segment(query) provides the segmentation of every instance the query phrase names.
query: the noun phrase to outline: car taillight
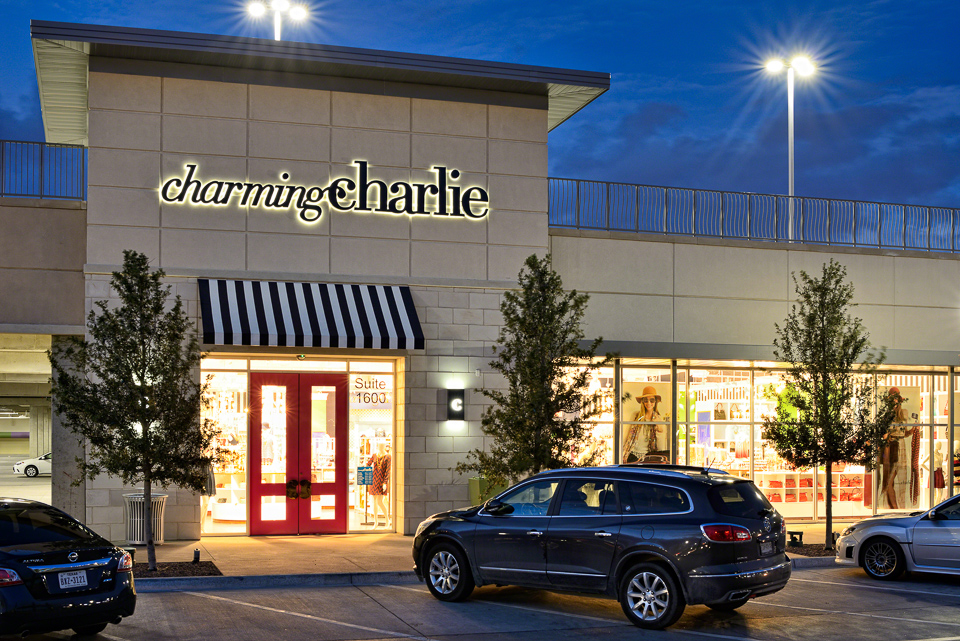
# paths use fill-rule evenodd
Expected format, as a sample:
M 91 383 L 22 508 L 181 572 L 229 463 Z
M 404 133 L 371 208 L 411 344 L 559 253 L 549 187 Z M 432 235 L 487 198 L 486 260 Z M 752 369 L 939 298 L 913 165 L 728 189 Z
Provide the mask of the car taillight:
M 117 572 L 125 572 L 132 571 L 133 567 L 133 559 L 129 553 L 124 553 L 120 560 L 118 565 Z
M 22 581 L 16 571 L 0 568 L 0 587 L 16 585 L 22 584 Z
M 717 542 L 733 542 L 746 541 L 751 539 L 750 531 L 745 528 L 738 526 L 726 524 L 715 524 L 713 525 L 703 525 L 701 528 L 704 534 L 709 540 Z

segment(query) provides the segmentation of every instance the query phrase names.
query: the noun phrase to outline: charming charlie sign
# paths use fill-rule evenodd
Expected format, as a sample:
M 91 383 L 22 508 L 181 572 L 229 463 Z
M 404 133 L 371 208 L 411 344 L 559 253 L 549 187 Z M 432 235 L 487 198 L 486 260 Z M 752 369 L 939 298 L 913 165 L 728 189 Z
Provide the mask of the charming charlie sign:
M 295 209 L 300 220 L 310 223 L 319 221 L 326 207 L 330 210 L 414 216 L 422 215 L 456 217 L 478 220 L 487 216 L 489 211 L 489 195 L 482 187 L 456 184 L 461 175 L 460 170 L 439 166 L 432 167 L 436 179 L 427 183 L 397 181 L 390 184 L 368 176 L 368 162 L 355 160 L 355 177 L 338 177 L 325 186 L 288 185 L 289 173 L 284 172 L 279 175 L 281 183 L 269 184 L 220 180 L 202 180 L 198 164 L 186 164 L 183 177 L 172 177 L 163 181 L 160 188 L 160 198 L 163 203 L 199 206 L 223 206 L 233 204 L 279 210 Z

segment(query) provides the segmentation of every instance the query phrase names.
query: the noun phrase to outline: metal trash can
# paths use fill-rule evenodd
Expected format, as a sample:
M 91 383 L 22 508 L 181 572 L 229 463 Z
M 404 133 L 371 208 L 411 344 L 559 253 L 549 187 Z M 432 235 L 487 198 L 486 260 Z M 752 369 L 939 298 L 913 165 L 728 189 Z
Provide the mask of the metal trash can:
M 126 537 L 129 545 L 147 545 L 145 526 L 145 501 L 142 493 L 123 494 L 124 502 L 126 526 Z M 164 513 L 167 494 L 151 494 L 151 508 L 153 524 L 153 536 L 155 545 L 164 543 Z

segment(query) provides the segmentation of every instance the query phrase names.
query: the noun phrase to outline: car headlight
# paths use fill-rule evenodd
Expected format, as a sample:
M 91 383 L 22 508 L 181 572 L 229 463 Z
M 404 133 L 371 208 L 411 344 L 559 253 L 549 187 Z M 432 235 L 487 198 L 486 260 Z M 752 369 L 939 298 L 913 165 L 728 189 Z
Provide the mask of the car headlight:
M 24 464 L 24 461 L 20 461 L 15 463 L 15 466 L 20 466 Z
M 423 531 L 436 521 L 436 519 L 430 518 L 421 522 L 416 530 L 415 537 L 419 536 Z
M 840 537 L 845 537 L 851 534 L 857 529 L 857 525 L 853 525 L 846 528 L 841 532 Z

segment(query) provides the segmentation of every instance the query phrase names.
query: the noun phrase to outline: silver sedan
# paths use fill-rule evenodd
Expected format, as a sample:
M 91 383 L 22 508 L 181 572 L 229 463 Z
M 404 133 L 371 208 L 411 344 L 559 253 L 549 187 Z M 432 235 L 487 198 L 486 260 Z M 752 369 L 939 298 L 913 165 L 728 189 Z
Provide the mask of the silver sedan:
M 906 515 L 890 515 L 868 519 L 846 528 L 837 541 L 837 564 L 863 567 L 866 573 L 873 578 L 884 580 L 896 579 L 905 571 L 931 572 L 956 575 L 960 575 L 960 496 L 954 496 L 930 510 Z

